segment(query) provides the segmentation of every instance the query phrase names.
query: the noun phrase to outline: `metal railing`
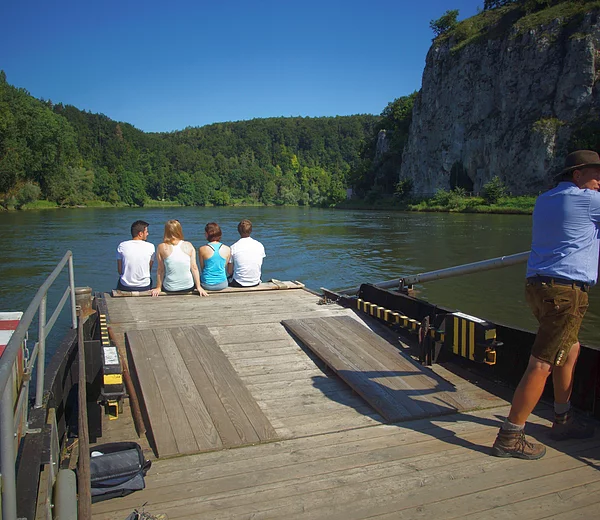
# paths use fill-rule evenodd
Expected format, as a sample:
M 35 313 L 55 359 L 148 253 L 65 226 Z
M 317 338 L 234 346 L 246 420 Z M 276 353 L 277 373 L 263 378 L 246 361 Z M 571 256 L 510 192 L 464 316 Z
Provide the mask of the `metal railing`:
M 35 408 L 43 407 L 43 401 L 45 366 L 45 353 L 46 339 L 70 295 L 72 328 L 77 327 L 73 262 L 72 251 L 68 251 L 39 289 L 24 314 L 5 348 L 0 361 L 0 466 L 2 490 L 2 520 L 17 520 L 16 479 L 15 463 L 16 459 L 16 449 L 17 421 L 23 421 L 27 428 L 27 405 L 29 389 L 29 380 L 37 357 Z M 36 314 L 38 315 L 38 339 L 25 368 L 24 382 L 17 397 L 17 412 L 20 408 L 19 403 L 24 403 L 24 413 L 22 417 L 16 417 L 15 412 L 13 389 L 13 370 L 20 350 Z M 69 284 L 59 302 L 50 319 L 46 321 L 47 295 L 50 288 L 67 264 L 68 266 Z
M 506 267 L 527 262 L 530 251 L 504 256 L 462 265 L 414 275 L 409 275 L 402 278 L 378 282 L 372 284 L 380 288 L 385 289 L 401 288 L 419 283 L 442 279 L 495 269 Z M 340 290 L 338 293 L 351 295 L 359 292 L 360 286 Z

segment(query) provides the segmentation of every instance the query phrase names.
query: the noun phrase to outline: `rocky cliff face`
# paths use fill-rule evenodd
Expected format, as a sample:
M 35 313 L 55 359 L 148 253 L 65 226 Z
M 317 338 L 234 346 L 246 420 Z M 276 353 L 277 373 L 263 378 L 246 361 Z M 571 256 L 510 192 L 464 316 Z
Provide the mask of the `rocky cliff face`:
M 477 192 L 494 176 L 499 176 L 513 193 L 533 193 L 548 188 L 554 173 L 561 168 L 573 130 L 585 119 L 600 117 L 600 29 L 599 12 L 587 14 L 576 23 L 557 19 L 550 24 L 522 34 L 510 33 L 499 39 L 491 39 L 470 44 L 457 51 L 451 51 L 456 42 L 451 40 L 433 45 L 427 56 L 420 94 L 415 103 L 409 139 L 404 151 L 400 179 L 412 178 L 415 193 L 427 194 L 435 192 L 437 188 L 449 189 L 458 184 Z

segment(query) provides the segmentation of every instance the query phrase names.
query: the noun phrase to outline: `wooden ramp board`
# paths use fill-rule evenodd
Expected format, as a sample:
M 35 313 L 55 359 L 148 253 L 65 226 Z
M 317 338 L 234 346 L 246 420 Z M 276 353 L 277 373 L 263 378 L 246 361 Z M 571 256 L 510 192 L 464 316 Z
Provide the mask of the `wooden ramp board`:
M 395 422 L 422 417 L 442 415 L 474 407 L 472 402 L 457 393 L 455 388 L 447 381 L 410 359 L 388 342 L 349 316 L 285 320 L 282 323 L 287 329 L 326 363 L 351 387 L 388 421 Z
M 213 450 L 273 440 L 277 438 L 276 432 L 206 327 L 201 325 L 182 327 L 128 331 L 126 335 L 146 410 L 147 426 L 153 436 L 156 453 L 159 457 Z
M 261 284 L 257 286 L 247 287 L 228 287 L 219 291 L 206 291 L 210 294 L 218 294 L 244 292 L 269 291 L 274 290 L 297 289 L 301 289 L 306 286 L 298 281 L 281 281 L 272 279 L 267 282 Z M 145 291 L 123 291 L 116 289 L 111 291 L 111 296 L 116 298 L 125 297 L 129 297 L 152 296 L 151 290 Z M 171 296 L 194 295 L 198 295 L 198 291 L 195 289 L 187 292 L 169 293 L 161 292 L 159 296 Z

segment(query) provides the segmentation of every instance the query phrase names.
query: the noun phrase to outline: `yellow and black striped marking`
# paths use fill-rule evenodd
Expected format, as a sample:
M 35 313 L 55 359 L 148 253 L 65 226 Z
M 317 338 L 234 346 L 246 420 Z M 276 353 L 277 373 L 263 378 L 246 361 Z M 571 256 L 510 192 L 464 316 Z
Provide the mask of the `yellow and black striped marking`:
M 106 315 L 104 314 L 99 314 L 100 331 L 102 346 L 108 346 L 110 345 L 110 341 L 108 332 Z
M 408 330 L 410 332 L 416 333 L 421 326 L 421 322 L 384 307 L 373 304 L 362 299 L 358 298 L 357 300 L 357 309 L 379 319 L 391 324 L 397 325 Z M 434 341 L 444 341 L 444 333 L 431 328 L 429 331 L 430 336 L 436 340 Z
M 496 364 L 496 352 L 491 346 L 496 337 L 496 329 L 490 324 L 477 318 L 461 313 L 454 313 L 446 318 L 452 320 L 452 349 L 454 354 L 470 360 L 490 364 Z

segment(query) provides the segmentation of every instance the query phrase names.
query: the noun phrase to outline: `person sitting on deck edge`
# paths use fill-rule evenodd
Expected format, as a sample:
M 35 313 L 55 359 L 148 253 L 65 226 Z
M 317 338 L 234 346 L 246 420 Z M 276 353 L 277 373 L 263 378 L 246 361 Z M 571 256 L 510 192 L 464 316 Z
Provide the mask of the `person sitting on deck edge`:
M 137 220 L 131 226 L 131 231 L 132 239 L 120 243 L 117 249 L 117 265 L 119 276 L 117 289 L 123 291 L 143 291 L 150 290 L 152 286 L 151 271 L 155 256 L 155 246 L 151 243 L 147 242 L 149 224 L 141 220 Z
M 250 237 L 252 230 L 252 224 L 250 220 L 244 219 L 238 225 L 238 231 L 241 238 L 231 246 L 231 257 L 228 266 L 228 273 L 233 276 L 229 286 L 234 287 L 251 287 L 258 286 L 261 282 L 261 268 L 263 260 L 266 256 L 264 246 L 258 241 Z
M 524 434 L 524 424 L 542 396 L 547 378 L 551 373 L 554 389 L 554 420 L 550 436 L 554 440 L 591 437 L 594 432 L 593 426 L 574 418 L 570 405 L 575 367 L 580 349 L 578 338 L 579 329 L 588 306 L 588 289 L 597 283 L 599 254 L 600 192 L 600 157 L 595 151 L 579 150 L 566 156 L 565 167 L 555 178 L 559 183 L 556 187 L 538 197 L 533 211 L 532 245 L 527 268 L 526 299 L 539 323 L 528 366 L 515 392 L 509 414 L 498 434 L 492 449 L 492 455 L 500 457 L 514 457 L 533 460 L 544 456 L 546 449 L 544 445 L 527 441 Z
M 222 236 L 222 232 L 219 225 L 214 222 L 210 222 L 205 227 L 205 236 L 209 243 L 199 248 L 199 254 L 201 270 L 201 285 L 205 290 L 219 291 L 228 287 L 226 265 L 230 257 L 230 248 L 220 242 Z
M 162 291 L 169 293 L 187 293 L 196 288 L 200 296 L 209 296 L 200 285 L 200 278 L 195 249 L 191 242 L 185 242 L 181 224 L 178 220 L 172 219 L 165 222 L 163 241 L 157 248 L 157 258 L 158 262 L 157 275 L 157 285 L 152 291 L 152 296 L 159 296 Z

